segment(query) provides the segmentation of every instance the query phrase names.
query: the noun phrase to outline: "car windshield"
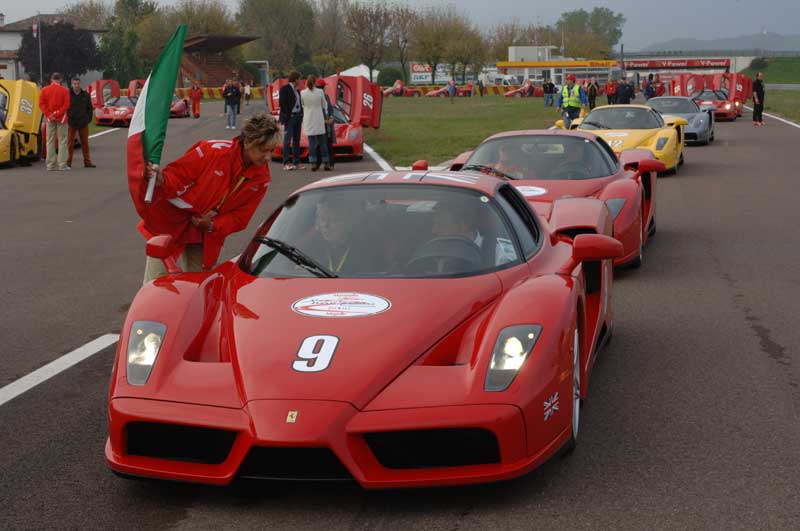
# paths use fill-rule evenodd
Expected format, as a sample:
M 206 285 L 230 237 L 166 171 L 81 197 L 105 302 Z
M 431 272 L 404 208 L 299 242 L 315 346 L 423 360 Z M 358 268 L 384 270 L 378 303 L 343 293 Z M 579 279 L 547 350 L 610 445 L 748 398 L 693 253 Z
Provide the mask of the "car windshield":
M 334 122 L 342 124 L 351 122 L 347 116 L 341 108 L 333 104 L 333 110 Z
M 654 113 L 650 109 L 626 106 L 613 106 L 592 110 L 584 119 L 578 128 L 583 130 L 614 129 L 632 130 L 641 129 L 655 129 L 663 127 L 659 117 Z
M 258 277 L 426 278 L 465 276 L 483 274 L 520 262 L 510 231 L 493 198 L 473 190 L 433 185 L 360 184 L 311 190 L 292 197 L 262 226 L 240 263 L 242 270 Z
M 0 88 L 0 129 L 7 129 L 6 124 L 7 117 L 8 113 L 8 103 L 9 99 L 8 95 L 3 88 Z
M 107 101 L 106 106 L 126 107 L 135 107 L 136 103 L 136 98 L 120 97 L 116 97 L 118 98 L 113 98 Z
M 727 99 L 721 92 L 717 91 L 706 90 L 696 95 L 694 99 L 699 100 L 723 100 Z
M 611 169 L 599 148 L 593 141 L 581 137 L 564 135 L 526 135 L 503 137 L 487 141 L 476 149 L 464 166 L 467 171 L 471 169 L 514 179 L 579 180 L 609 176 Z
M 182 101 L 177 95 L 173 95 L 172 100 L 172 102 L 173 104 Z
M 699 109 L 697 105 L 693 100 L 686 98 L 651 98 L 647 103 L 647 105 L 663 114 L 691 114 L 699 112 Z

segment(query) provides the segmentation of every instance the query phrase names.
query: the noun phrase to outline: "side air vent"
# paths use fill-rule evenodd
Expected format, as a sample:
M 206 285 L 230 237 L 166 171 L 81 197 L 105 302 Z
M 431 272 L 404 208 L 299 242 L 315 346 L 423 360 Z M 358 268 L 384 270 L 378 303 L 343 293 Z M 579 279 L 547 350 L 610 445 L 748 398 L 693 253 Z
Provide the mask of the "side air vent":
M 126 425 L 127 445 L 127 454 L 132 455 L 187 462 L 206 464 L 221 464 L 227 459 L 236 437 L 237 433 L 232 431 L 199 427 L 147 422 L 132 422 Z
M 493 431 L 477 428 L 450 428 L 444 429 L 403 431 L 370 433 L 364 435 L 366 441 L 376 458 L 382 466 L 392 469 L 412 469 L 461 466 L 500 463 L 499 445 Z

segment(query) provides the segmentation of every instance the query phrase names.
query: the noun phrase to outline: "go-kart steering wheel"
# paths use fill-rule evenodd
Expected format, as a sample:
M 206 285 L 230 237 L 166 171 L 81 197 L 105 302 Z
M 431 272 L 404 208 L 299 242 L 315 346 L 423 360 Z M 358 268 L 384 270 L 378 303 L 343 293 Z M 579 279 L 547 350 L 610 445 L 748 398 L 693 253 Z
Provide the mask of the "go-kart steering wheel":
M 459 236 L 444 236 L 431 239 L 416 250 L 406 265 L 408 273 L 431 274 L 456 274 L 480 269 L 482 265 L 482 257 L 480 247 L 473 241 L 467 238 Z

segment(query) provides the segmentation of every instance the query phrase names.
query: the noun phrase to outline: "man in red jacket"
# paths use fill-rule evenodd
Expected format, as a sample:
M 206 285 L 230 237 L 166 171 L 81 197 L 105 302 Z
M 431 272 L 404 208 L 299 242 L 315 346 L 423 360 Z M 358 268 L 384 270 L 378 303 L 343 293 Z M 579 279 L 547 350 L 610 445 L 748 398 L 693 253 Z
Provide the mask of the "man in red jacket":
M 54 72 L 51 76 L 51 84 L 41 90 L 39 101 L 39 107 L 46 121 L 46 165 L 48 171 L 56 170 L 67 171 L 71 169 L 67 163 L 69 153 L 67 146 L 68 131 L 67 114 L 70 104 L 69 90 L 61 84 L 62 75 Z M 58 143 L 58 151 L 56 147 L 56 139 Z
M 274 149 L 281 138 L 279 125 L 271 115 L 263 113 L 255 115 L 247 121 L 240 136 L 230 140 L 207 140 L 196 143 L 185 154 L 162 169 L 156 169 L 156 193 L 145 217 L 139 224 L 138 229 L 147 238 L 160 234 L 169 234 L 173 237 L 174 255 L 183 255 L 185 271 L 209 271 L 215 266 L 226 237 L 231 234 L 245 229 L 266 192 L 270 178 L 268 162 Z M 144 283 L 167 273 L 161 261 L 147 257 Z M 147 163 L 147 171 L 153 171 L 152 163 Z
M 192 86 L 189 93 L 192 104 L 192 113 L 194 118 L 200 118 L 200 105 L 202 98 L 203 94 L 198 82 L 196 80 Z

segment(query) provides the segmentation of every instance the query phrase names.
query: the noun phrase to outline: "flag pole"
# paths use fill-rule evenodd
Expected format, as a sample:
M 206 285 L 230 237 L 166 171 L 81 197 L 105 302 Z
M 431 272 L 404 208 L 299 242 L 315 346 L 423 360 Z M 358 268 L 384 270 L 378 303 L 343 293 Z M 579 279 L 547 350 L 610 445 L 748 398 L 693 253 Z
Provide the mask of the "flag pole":
M 36 26 L 37 24 L 38 45 L 39 55 L 40 77 L 40 84 L 43 88 L 45 86 L 44 79 L 43 65 L 42 52 L 42 45 L 41 38 L 42 30 L 41 23 L 40 14 L 37 10 L 37 19 Z

